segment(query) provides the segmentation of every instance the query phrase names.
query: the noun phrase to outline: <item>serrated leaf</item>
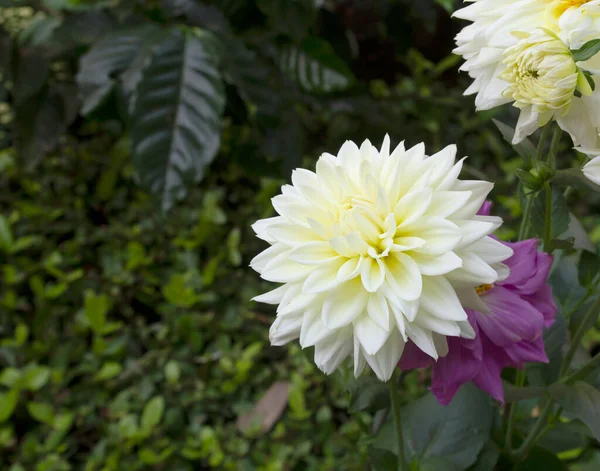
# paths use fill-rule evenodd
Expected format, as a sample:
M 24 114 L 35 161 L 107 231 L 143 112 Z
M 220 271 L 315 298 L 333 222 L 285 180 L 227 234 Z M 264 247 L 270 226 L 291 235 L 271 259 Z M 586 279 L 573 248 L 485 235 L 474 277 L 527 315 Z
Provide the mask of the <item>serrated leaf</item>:
M 597 54 L 600 50 L 600 39 L 594 39 L 587 42 L 578 50 L 572 51 L 575 62 L 586 61 L 590 59 Z
M 594 387 L 587 383 L 580 381 L 572 385 L 558 383 L 550 386 L 549 391 L 550 396 L 559 403 L 562 408 L 568 413 L 579 419 L 589 427 L 597 440 L 600 440 L 600 392 Z
M 82 101 L 82 114 L 87 114 L 95 109 L 111 91 L 115 83 L 115 77 L 128 68 L 140 51 L 142 45 L 149 36 L 156 32 L 157 26 L 146 24 L 142 26 L 112 32 L 95 43 L 91 49 L 81 57 L 77 77 L 80 97 Z
M 344 90 L 351 86 L 354 81 L 353 75 L 347 66 L 335 53 L 329 43 L 318 38 L 311 37 L 303 40 L 299 47 L 292 45 L 288 45 L 281 48 L 279 54 L 279 64 L 284 73 L 294 80 L 305 90 L 309 92 L 327 93 Z
M 551 186 L 552 196 L 550 218 L 550 234 L 551 238 L 557 238 L 566 231 L 568 230 L 570 221 L 568 206 L 562 192 L 559 187 Z M 545 230 L 546 218 L 546 188 L 537 194 L 534 201 L 531 219 L 533 228 L 537 236 L 543 239 Z
M 225 100 L 223 84 L 217 66 L 212 39 L 207 33 L 199 37 L 174 29 L 155 51 L 149 64 L 142 72 L 142 77 L 135 91 L 136 102 L 132 120 L 132 133 L 133 161 L 141 185 L 159 197 L 164 210 L 168 210 L 175 201 L 184 197 L 188 186 L 201 180 L 207 167 L 216 156 L 220 143 L 221 120 Z
M 165 403 L 163 396 L 156 396 L 149 401 L 144 408 L 141 419 L 141 428 L 148 433 L 157 425 L 159 424 L 162 419 Z

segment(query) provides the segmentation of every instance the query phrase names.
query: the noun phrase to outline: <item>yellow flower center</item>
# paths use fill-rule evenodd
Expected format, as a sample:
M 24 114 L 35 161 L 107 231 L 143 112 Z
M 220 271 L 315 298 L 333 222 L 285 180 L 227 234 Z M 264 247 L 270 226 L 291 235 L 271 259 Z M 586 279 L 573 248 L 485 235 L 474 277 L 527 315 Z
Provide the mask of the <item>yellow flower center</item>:
M 481 285 L 475 288 L 477 294 L 481 296 L 489 291 L 493 288 L 493 285 L 491 284 L 483 284 L 485 285 Z
M 560 18 L 564 12 L 573 7 L 578 8 L 584 4 L 585 4 L 592 0 L 548 0 L 550 4 L 548 6 L 546 10 L 546 18 L 550 26 L 554 26 L 557 25 Z

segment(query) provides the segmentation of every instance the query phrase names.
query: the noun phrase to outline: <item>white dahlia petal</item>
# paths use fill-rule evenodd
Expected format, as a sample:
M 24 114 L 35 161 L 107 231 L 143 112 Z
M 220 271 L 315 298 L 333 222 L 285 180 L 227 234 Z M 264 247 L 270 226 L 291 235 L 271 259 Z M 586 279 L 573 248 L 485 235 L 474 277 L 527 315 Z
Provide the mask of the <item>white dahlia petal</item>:
M 455 163 L 456 147 L 450 146 L 429 158 L 422 144 L 406 150 L 402 144 L 392 151 L 387 136 L 380 152 L 367 140 L 360 147 L 347 141 L 337 155 L 323 154 L 317 163 L 315 172 L 299 169 L 292 174 L 293 185 L 283 185 L 281 194 L 271 200 L 278 216 L 257 222 L 253 227 L 258 236 L 272 246 L 252 259 L 251 266 L 266 280 L 284 284 L 274 290 L 255 298 L 259 303 L 278 304 L 277 317 L 270 331 L 271 342 L 276 346 L 297 339 L 303 348 L 314 347 L 316 365 L 329 374 L 347 357 L 353 358 L 355 375 L 359 375 L 367 364 L 382 381 L 389 379 L 409 339 L 430 356 L 437 358 L 447 352 L 446 336 L 473 336 L 465 324 L 467 317 L 456 290 L 474 290 L 480 285 L 495 282 L 502 272 L 502 262 L 512 254 L 487 236 L 500 225 L 501 219 L 475 215 L 493 185 L 486 182 L 458 180 L 462 163 Z

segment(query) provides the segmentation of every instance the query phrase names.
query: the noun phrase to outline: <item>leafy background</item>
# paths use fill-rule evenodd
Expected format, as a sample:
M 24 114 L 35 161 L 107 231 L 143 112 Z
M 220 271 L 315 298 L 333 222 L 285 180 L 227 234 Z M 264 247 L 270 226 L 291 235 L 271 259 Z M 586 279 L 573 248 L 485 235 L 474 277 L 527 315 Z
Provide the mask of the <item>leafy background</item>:
M 247 265 L 263 247 L 248 226 L 257 219 L 272 215 L 270 201 L 296 166 L 311 167 L 322 151 L 334 152 L 346 139 L 381 141 L 385 133 L 410 145 L 425 141 L 430 154 L 453 142 L 468 159 L 463 177 L 495 181 L 495 211 L 506 218 L 500 236 L 514 239 L 521 208 L 515 169 L 526 167 L 530 141 L 513 150 L 504 140 L 511 128 L 491 121 L 515 122 L 511 108 L 475 114 L 471 97 L 462 97 L 468 78 L 458 73 L 459 59 L 451 54 L 453 38 L 462 25 L 449 17 L 456 4 L 450 0 L 210 0 L 0 0 L 0 464 L 9 471 L 103 470 L 391 470 L 394 450 L 386 391 L 370 375 L 355 381 L 348 369 L 325 378 L 312 363 L 311 353 L 294 344 L 281 349 L 268 347 L 268 330 L 274 310 L 248 301 L 268 288 Z M 403 375 L 407 455 L 420 470 L 514 469 L 500 451 L 502 416 L 485 395 L 467 385 L 448 408 L 441 408 L 427 393 L 427 371 Z M 515 440 L 521 440 L 539 409 L 539 389 L 556 381 L 569 331 L 576 328 L 594 294 L 599 262 L 592 253 L 600 240 L 599 197 L 574 185 L 566 196 L 558 192 L 553 207 L 553 234 L 560 258 L 552 278 L 561 315 L 545 339 L 552 363 L 528 368 L 528 396 L 521 402 Z M 576 393 L 591 396 L 587 409 L 573 408 L 572 420 L 560 420 L 517 469 L 599 469 L 600 452 L 597 448 L 600 400 L 583 385 Z M 593 329 L 574 362 L 581 365 L 595 350 L 598 336 Z M 263 424 L 255 414 L 265 393 L 273 416 Z M 558 158 L 564 168 L 574 165 L 565 140 Z M 581 249 L 587 249 L 586 264 L 576 265 Z M 595 436 L 577 418 L 590 422 Z

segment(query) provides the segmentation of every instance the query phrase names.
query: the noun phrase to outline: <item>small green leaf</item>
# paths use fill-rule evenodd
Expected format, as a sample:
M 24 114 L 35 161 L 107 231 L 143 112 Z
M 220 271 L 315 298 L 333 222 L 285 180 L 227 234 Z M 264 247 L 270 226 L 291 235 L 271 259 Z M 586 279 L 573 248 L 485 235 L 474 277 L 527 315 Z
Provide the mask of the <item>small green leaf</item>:
M 580 49 L 573 51 L 572 50 L 574 62 L 580 62 L 589 60 L 599 52 L 600 52 L 600 39 L 594 39 L 585 43 Z
M 74 418 L 74 414 L 71 412 L 65 412 L 57 414 L 54 418 L 53 426 L 56 430 L 65 431 L 69 429 L 72 425 Z
M 19 390 L 15 388 L 16 389 L 12 389 L 5 393 L 0 393 L 0 423 L 5 421 L 10 418 L 17 404 L 19 396 Z
M 13 246 L 13 242 L 14 242 L 10 226 L 8 219 L 4 216 L 0 214 L 0 250 L 1 250 L 7 253 L 11 251 Z
M 95 376 L 95 380 L 102 381 L 107 380 L 113 378 L 121 373 L 123 367 L 119 363 L 113 362 L 106 362 L 102 367 Z
M 21 346 L 26 342 L 29 335 L 29 328 L 26 324 L 22 323 L 20 323 L 16 326 L 15 331 L 15 340 L 18 345 Z
M 24 379 L 25 387 L 32 391 L 36 391 L 42 388 L 48 381 L 50 379 L 51 371 L 47 366 L 36 365 L 32 365 L 26 369 L 24 373 Z
M 600 258 L 597 254 L 584 250 L 581 254 L 578 267 L 578 271 L 579 281 L 581 285 L 587 288 L 594 288 L 597 283 L 598 276 L 600 273 Z
M 97 333 L 102 333 L 106 322 L 106 314 L 109 308 L 109 298 L 104 294 L 97 295 L 91 291 L 87 291 L 85 295 L 84 310 L 85 315 L 92 329 Z
M 550 386 L 549 391 L 550 396 L 560 404 L 566 412 L 576 417 L 586 424 L 591 430 L 597 440 L 600 440 L 600 391 L 591 385 L 581 381 L 571 385 L 557 383 Z
M 167 301 L 176 306 L 183 307 L 190 307 L 197 302 L 197 297 L 193 289 L 186 285 L 186 279 L 184 275 L 179 274 L 175 274 L 171 276 L 169 283 L 162 288 L 162 293 Z
M 22 376 L 22 372 L 15 368 L 11 367 L 6 367 L 8 368 L 3 369 L 0 375 L 0 384 L 1 384 L 10 388 L 16 387 L 20 381 Z
M 128 258 L 126 269 L 129 270 L 133 270 L 140 266 L 147 264 L 149 261 L 144 248 L 139 242 L 135 241 L 130 241 L 127 246 Z
M 568 207 L 562 191 L 558 187 L 552 186 L 552 197 L 550 218 L 550 234 L 551 238 L 557 238 L 566 231 L 568 231 L 570 219 Z M 533 229 L 538 237 L 543 238 L 545 229 L 546 219 L 546 190 L 544 189 L 537 194 L 534 201 L 531 220 Z
M 146 433 L 150 433 L 153 428 L 161 422 L 165 405 L 163 396 L 156 396 L 149 401 L 144 408 L 141 419 L 141 427 Z
M 179 380 L 180 376 L 180 369 L 179 365 L 176 361 L 172 360 L 166 364 L 164 369 L 166 378 L 168 383 L 172 384 L 176 384 Z
M 29 413 L 32 417 L 41 422 L 52 426 L 54 419 L 54 413 L 53 408 L 50 404 L 39 402 L 28 402 L 27 406 Z

